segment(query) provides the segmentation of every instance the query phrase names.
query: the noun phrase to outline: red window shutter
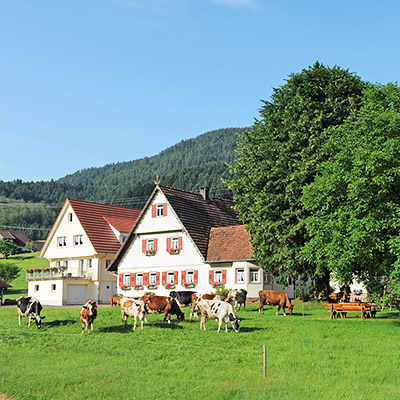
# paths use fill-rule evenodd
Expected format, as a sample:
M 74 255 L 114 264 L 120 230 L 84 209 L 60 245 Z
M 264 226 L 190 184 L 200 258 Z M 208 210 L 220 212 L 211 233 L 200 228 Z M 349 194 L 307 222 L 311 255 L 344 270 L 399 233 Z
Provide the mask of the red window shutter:
M 214 274 L 213 270 L 210 270 L 209 273 L 209 283 L 212 284 L 214 283 Z
M 158 249 L 158 239 L 154 239 L 154 251 L 157 251 Z
M 181 284 L 184 285 L 186 284 L 186 271 L 182 271 L 181 274 Z
M 194 284 L 198 284 L 198 270 L 194 270 Z
M 160 283 L 160 273 L 158 272 L 156 272 L 156 285 L 159 285 Z
M 167 204 L 165 204 L 167 203 L 163 204 L 163 216 L 167 216 Z
M 174 284 L 177 284 L 178 282 L 178 271 L 174 271 Z
M 123 284 L 123 274 L 119 274 L 119 286 L 121 287 Z
M 167 280 L 167 272 L 162 272 L 162 285 L 165 285 Z
M 152 205 L 152 218 L 156 217 L 156 205 L 154 205 L 156 204 Z
M 149 286 L 149 273 L 143 273 L 143 285 L 147 286 L 148 284 Z
M 222 270 L 222 283 L 225 284 L 226 284 L 227 271 L 226 270 Z
M 166 241 L 166 247 L 167 251 L 170 251 L 171 249 L 171 238 L 167 238 Z
M 179 236 L 178 241 L 179 250 L 182 250 L 183 244 L 183 239 L 184 238 L 180 237 Z
M 130 273 L 130 286 L 132 286 L 136 285 L 136 273 Z
M 146 240 L 142 240 L 142 252 L 145 252 L 146 250 Z

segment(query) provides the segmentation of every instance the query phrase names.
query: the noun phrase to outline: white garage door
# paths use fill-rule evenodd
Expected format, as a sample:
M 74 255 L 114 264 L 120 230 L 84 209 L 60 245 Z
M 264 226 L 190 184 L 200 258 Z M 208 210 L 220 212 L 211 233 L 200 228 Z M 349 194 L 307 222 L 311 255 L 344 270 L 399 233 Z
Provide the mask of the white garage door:
M 87 285 L 75 285 L 71 284 L 67 286 L 67 304 L 82 304 L 84 300 L 85 302 L 87 299 L 88 288 Z

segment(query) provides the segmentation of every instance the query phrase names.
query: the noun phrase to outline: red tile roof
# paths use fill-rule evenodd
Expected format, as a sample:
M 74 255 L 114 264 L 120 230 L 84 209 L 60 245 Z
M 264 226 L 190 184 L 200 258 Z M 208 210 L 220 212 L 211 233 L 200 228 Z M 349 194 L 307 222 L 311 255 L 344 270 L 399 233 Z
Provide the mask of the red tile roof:
M 242 260 L 254 260 L 253 248 L 250 242 L 251 238 L 250 233 L 245 230 L 245 225 L 235 225 L 237 226 L 219 227 L 211 228 L 207 257 L 207 262 L 239 261 Z
M 140 213 L 140 210 L 89 202 L 69 199 L 68 200 L 90 241 L 95 249 L 97 253 L 117 253 L 121 245 L 109 225 L 108 221 L 117 229 L 123 227 L 125 232 L 130 230 Z

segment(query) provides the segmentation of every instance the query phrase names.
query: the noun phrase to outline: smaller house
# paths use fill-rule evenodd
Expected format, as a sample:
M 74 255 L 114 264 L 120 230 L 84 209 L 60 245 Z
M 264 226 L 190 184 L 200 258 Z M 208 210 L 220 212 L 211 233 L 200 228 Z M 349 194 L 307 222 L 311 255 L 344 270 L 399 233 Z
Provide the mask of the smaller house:
M 25 250 L 25 248 L 26 244 L 29 240 L 27 236 L 24 231 L 4 230 L 0 230 L 0 240 L 5 239 L 9 240 L 19 247 L 23 250 Z
M 50 266 L 39 270 L 34 269 L 27 271 L 28 289 L 28 295 L 37 297 L 44 305 L 55 305 L 80 304 L 89 298 L 99 303 L 108 303 L 110 298 L 117 290 L 117 279 L 115 275 L 107 271 L 108 267 L 140 213 L 140 210 L 71 199 L 67 199 L 64 204 L 38 256 L 50 260 Z

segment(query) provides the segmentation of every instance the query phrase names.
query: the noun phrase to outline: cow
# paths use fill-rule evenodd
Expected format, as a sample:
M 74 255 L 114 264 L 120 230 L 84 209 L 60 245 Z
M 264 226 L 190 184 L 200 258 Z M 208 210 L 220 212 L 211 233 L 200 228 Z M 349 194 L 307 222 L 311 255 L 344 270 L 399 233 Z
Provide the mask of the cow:
M 80 312 L 80 318 L 82 325 L 82 330 L 81 335 L 83 335 L 85 329 L 87 330 L 89 329 L 93 331 L 93 323 L 97 316 L 97 306 L 96 302 L 91 300 L 88 300 L 83 302 L 83 304 L 82 308 Z
M 222 322 L 225 322 L 225 330 L 228 334 L 228 322 L 230 321 L 235 332 L 238 333 L 240 329 L 240 320 L 235 316 L 232 304 L 219 300 L 201 300 L 196 304 L 201 313 L 200 330 L 202 330 L 203 326 L 206 331 L 206 326 L 205 322 L 207 317 L 214 319 L 218 321 L 218 334 L 221 328 Z
M 279 305 L 276 314 L 277 316 L 281 307 L 283 312 L 286 317 L 285 308 L 288 308 L 290 314 L 292 315 L 293 306 L 290 301 L 287 294 L 283 292 L 270 290 L 260 290 L 259 293 L 259 314 L 264 313 L 263 308 L 264 304 L 272 306 Z
M 197 292 L 193 291 L 170 291 L 169 296 L 175 299 L 180 307 L 192 305 L 192 295 Z
M 245 311 L 245 309 L 247 296 L 247 291 L 244 289 L 232 289 L 228 294 L 228 295 L 225 299 L 226 302 L 230 302 L 232 301 L 234 302 L 233 306 L 234 306 L 235 311 L 240 311 L 240 310 L 242 303 Z M 238 306 L 239 304 L 239 308 L 238 310 Z
M 214 294 L 201 294 L 196 292 L 192 294 L 192 300 L 191 305 L 192 303 L 190 314 L 190 322 L 192 319 L 193 312 L 198 320 L 197 309 L 197 303 L 201 300 L 203 299 L 208 300 L 223 300 L 221 296 Z
M 139 317 L 141 324 L 141 329 L 143 329 L 143 324 L 144 320 L 147 324 L 147 309 L 146 305 L 142 300 L 138 300 L 126 297 L 123 297 L 120 301 L 121 312 L 122 320 L 122 325 L 124 329 L 127 324 L 127 320 L 129 316 L 134 317 L 134 324 L 133 329 L 135 332 L 137 323 L 137 318 Z
M 42 328 L 41 327 L 41 322 L 46 316 L 40 316 L 40 313 L 43 308 L 38 299 L 34 297 L 20 297 L 16 299 L 18 311 L 18 316 L 19 326 L 21 326 L 21 318 L 28 315 L 28 328 L 31 324 L 31 319 L 32 315 L 35 319 L 35 322 L 38 329 Z
M 143 296 L 143 300 L 147 307 L 148 313 L 157 314 L 164 313 L 163 323 L 168 318 L 168 323 L 170 324 L 171 315 L 177 315 L 178 321 L 184 321 L 184 314 L 179 307 L 175 299 L 174 300 L 172 297 L 166 296 L 146 295 Z

